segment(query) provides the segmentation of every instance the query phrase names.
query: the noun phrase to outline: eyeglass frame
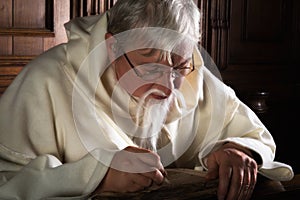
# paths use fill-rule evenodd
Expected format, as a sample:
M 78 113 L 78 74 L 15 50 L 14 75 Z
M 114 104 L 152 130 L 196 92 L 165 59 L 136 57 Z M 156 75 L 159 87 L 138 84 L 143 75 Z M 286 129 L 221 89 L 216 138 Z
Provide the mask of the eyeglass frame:
M 195 69 L 194 59 L 194 55 L 192 53 L 192 68 L 185 67 L 181 68 L 178 68 L 181 66 L 173 67 L 171 69 L 171 73 L 170 73 L 172 76 L 173 77 L 176 78 L 181 77 L 185 77 L 192 73 Z M 137 76 L 144 80 L 145 75 L 144 75 L 136 69 L 136 65 L 135 67 L 132 62 L 130 60 L 125 52 L 124 51 L 124 56 L 126 60 L 129 64 L 132 69 L 133 69 Z M 188 74 L 184 75 L 181 74 L 182 73 L 176 73 L 175 70 L 178 69 L 191 69 L 191 70 Z M 161 77 L 165 73 L 161 73 L 161 74 L 157 79 Z M 155 80 L 153 79 L 148 79 L 151 80 Z M 176 77 L 177 74 L 179 76 Z M 173 76 L 173 75 L 175 75 L 175 77 Z M 179 74 L 181 75 L 179 75 L 178 74 Z

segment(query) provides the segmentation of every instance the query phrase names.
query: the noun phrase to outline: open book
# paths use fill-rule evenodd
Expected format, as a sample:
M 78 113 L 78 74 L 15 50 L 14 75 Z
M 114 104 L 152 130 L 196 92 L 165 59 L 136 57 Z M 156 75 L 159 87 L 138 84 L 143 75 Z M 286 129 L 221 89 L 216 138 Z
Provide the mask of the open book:
M 108 192 L 100 194 L 92 198 L 94 200 L 115 200 L 119 199 L 126 200 L 138 200 L 142 199 L 156 200 L 175 200 L 208 199 L 217 199 L 217 190 L 218 180 L 207 182 L 204 177 L 206 172 L 189 169 L 175 168 L 173 169 L 166 169 L 167 173 L 167 178 L 162 185 L 153 185 L 145 190 L 139 192 L 131 193 L 116 193 Z

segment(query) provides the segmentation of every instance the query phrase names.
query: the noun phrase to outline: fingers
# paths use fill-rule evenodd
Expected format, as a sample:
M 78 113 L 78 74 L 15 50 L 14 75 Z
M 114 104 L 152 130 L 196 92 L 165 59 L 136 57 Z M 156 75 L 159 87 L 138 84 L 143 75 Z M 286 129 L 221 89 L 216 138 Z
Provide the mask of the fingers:
M 152 181 L 151 179 L 139 174 L 127 174 L 126 177 L 127 178 L 122 181 L 124 182 L 121 186 L 120 184 L 118 189 L 114 189 L 118 192 L 135 192 L 143 190 L 148 187 L 152 185 Z
M 160 171 L 158 170 L 154 171 L 156 172 L 149 172 L 141 174 L 128 173 L 124 173 L 126 177 L 124 180 L 125 180 L 125 184 L 123 184 L 123 192 L 134 192 L 146 189 L 152 185 L 152 183 L 160 184 L 162 183 L 164 178 Z
M 162 172 L 156 169 L 155 171 L 151 172 L 149 172 L 141 174 L 142 175 L 150 179 L 155 183 L 159 185 L 162 184 L 162 183 L 164 179 L 165 175 L 161 173 Z
M 241 189 L 239 199 L 243 199 L 247 200 L 251 198 L 252 194 L 256 184 L 257 178 L 257 170 L 256 166 L 251 166 L 246 168 L 245 167 L 243 183 Z
M 238 150 L 234 149 L 224 149 L 213 153 L 212 152 L 213 156 L 209 156 L 207 161 L 208 171 L 208 177 L 219 177 L 218 195 L 218 199 L 236 199 L 247 200 L 251 198 L 256 183 L 257 177 L 257 165 L 254 159 L 253 159 L 246 154 Z
M 103 182 L 102 190 L 109 190 L 123 192 L 133 192 L 137 191 L 142 190 L 148 187 L 153 183 L 160 184 L 163 182 L 166 172 L 160 160 L 160 158 L 157 154 L 146 149 L 139 148 L 135 147 L 129 147 L 116 153 L 111 163 L 110 168 Z M 118 182 L 112 182 L 117 181 Z
M 131 173 L 143 173 L 155 171 L 156 171 L 157 168 L 163 175 L 165 173 L 164 168 L 160 160 L 160 156 L 155 153 L 151 151 L 145 149 L 134 147 L 129 147 L 115 154 L 114 158 L 111 164 L 111 167 L 117 169 L 117 170 L 126 172 Z
M 146 150 L 146 153 L 139 149 L 139 152 L 143 152 L 141 153 L 136 153 L 136 157 L 140 162 L 139 162 L 142 170 L 139 170 L 139 173 L 144 176 L 151 179 L 154 183 L 159 184 L 160 184 L 163 182 L 165 175 L 166 177 L 166 172 L 160 160 L 160 156 L 155 153 L 151 151 Z
M 256 173 L 254 169 L 254 168 L 249 167 L 241 168 L 234 167 L 236 168 L 227 168 L 227 173 L 223 171 L 223 175 L 224 174 L 227 174 L 225 178 L 225 176 L 220 177 L 218 192 L 218 195 L 219 199 L 232 199 L 247 200 L 251 198 L 256 182 Z
M 139 154 L 137 155 L 138 159 L 144 163 L 149 166 L 150 166 L 154 167 L 148 171 L 155 171 L 155 169 L 157 169 L 162 173 L 164 174 L 165 172 L 164 168 L 161 162 L 159 155 L 157 155 L 157 154 L 153 152 L 148 152 L 150 153 L 143 154 Z
M 227 198 L 230 199 L 239 199 L 239 197 L 243 197 L 242 189 L 243 184 L 243 180 L 245 177 L 245 175 L 244 170 L 242 166 L 238 167 L 234 167 L 232 170 L 232 175 L 229 188 L 228 187 L 228 191 Z
M 132 192 L 142 190 L 152 185 L 152 179 L 140 174 L 130 174 L 132 182 L 133 183 L 132 190 L 129 191 Z
M 218 188 L 218 199 L 225 199 L 226 196 L 230 196 L 230 190 L 229 190 L 231 187 L 231 180 L 233 175 L 233 171 L 232 167 L 222 167 L 224 166 L 220 167 L 219 185 Z
M 128 173 L 116 170 L 110 167 L 106 175 L 99 186 L 99 187 L 96 192 L 96 193 L 101 192 L 134 192 L 142 190 L 152 185 L 152 178 L 145 176 L 141 174 Z
M 218 178 L 219 176 L 219 164 L 218 164 L 216 159 L 214 155 L 216 154 L 212 154 L 206 159 L 206 163 L 207 165 L 208 171 L 206 175 L 206 179 L 208 180 L 212 180 Z

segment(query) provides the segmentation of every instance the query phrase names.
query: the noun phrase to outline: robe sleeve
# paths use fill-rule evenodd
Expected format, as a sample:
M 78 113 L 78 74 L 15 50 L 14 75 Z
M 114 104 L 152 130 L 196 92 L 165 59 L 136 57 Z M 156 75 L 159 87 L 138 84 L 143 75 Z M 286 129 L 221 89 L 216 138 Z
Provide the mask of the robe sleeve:
M 9 162 L 2 159 L 0 161 L 1 168 L 0 178 L 1 176 L 0 185 L 0 195 L 1 199 L 18 199 L 23 200 L 46 199 L 87 199 L 89 195 L 98 186 L 100 179 L 98 178 L 105 175 L 107 168 L 92 156 L 89 154 L 75 162 L 62 164 L 57 158 L 51 155 L 43 155 L 31 160 L 28 164 L 21 167 L 12 162 Z
M 48 52 L 49 58 L 37 59 L 24 68 L 24 69 L 9 87 L 0 100 L 0 199 L 15 199 L 26 200 L 59 198 L 66 199 L 86 199 L 87 196 L 94 191 L 104 177 L 108 167 L 100 162 L 84 149 L 76 132 L 72 118 L 71 105 L 71 86 L 61 70 L 59 60 L 51 60 Z M 60 53 L 58 49 L 55 53 Z
M 263 162 L 259 166 L 259 173 L 273 180 L 286 181 L 293 179 L 294 174 L 291 166 L 280 162 L 274 161 L 275 158 L 276 146 L 272 136 L 268 130 L 263 124 L 258 117 L 247 105 L 240 101 L 233 90 L 219 81 L 208 72 L 206 74 L 206 81 L 213 89 L 211 95 L 213 98 L 218 99 L 212 105 L 211 110 L 215 110 L 220 115 L 224 114 L 224 120 L 219 120 L 223 124 L 219 130 L 215 130 L 214 135 L 218 135 L 217 139 L 207 143 L 205 148 L 201 150 L 198 156 L 202 165 L 206 170 L 205 158 L 209 153 L 218 149 L 222 145 L 227 142 L 233 142 L 249 149 L 257 153 Z M 221 96 L 225 98 L 220 98 Z

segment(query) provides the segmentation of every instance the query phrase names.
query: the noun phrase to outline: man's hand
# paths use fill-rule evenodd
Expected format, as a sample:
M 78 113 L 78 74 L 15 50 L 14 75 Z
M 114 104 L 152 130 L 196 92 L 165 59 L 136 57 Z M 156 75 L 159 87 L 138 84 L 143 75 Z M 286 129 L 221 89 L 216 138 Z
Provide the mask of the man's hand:
M 155 153 L 146 149 L 135 147 L 127 147 L 127 148 L 115 154 L 110 167 L 106 175 L 99 186 L 95 193 L 106 192 L 106 191 L 113 192 L 135 192 L 146 188 L 152 185 L 153 182 L 157 184 L 161 184 L 163 182 L 165 171 L 163 166 L 160 161 L 160 157 Z
M 219 200 L 225 199 L 230 200 L 236 199 L 245 200 L 250 199 L 257 180 L 257 173 L 258 169 L 256 161 L 251 157 L 251 152 L 248 150 L 242 147 L 232 143 L 227 143 L 218 150 L 210 154 L 207 158 L 207 165 L 208 169 L 207 180 L 219 178 L 218 195 Z

